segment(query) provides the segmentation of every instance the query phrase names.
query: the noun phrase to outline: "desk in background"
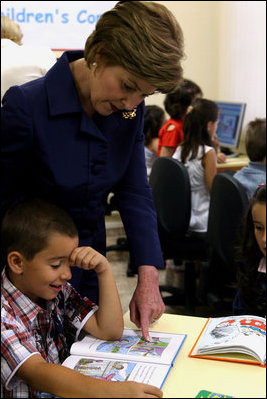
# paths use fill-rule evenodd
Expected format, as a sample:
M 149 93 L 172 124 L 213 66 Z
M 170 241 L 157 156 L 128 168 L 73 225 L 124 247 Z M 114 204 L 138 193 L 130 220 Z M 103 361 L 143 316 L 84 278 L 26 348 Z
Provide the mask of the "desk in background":
M 204 390 L 232 396 L 238 398 L 266 398 L 266 368 L 255 365 L 246 364 L 196 358 L 189 358 L 188 355 L 207 319 L 199 317 L 183 316 L 172 314 L 165 314 L 156 322 L 149 327 L 151 331 L 187 334 L 185 341 L 174 363 L 174 365 L 162 389 L 164 394 L 163 398 L 194 398 L 200 390 Z M 125 328 L 137 328 L 129 319 L 129 310 L 124 316 Z
M 245 155 L 241 155 L 236 157 L 231 158 L 227 158 L 225 163 L 218 163 L 217 166 L 217 172 L 220 172 L 228 170 L 238 171 L 239 170 L 243 167 L 248 165 L 249 160 L 247 156 Z

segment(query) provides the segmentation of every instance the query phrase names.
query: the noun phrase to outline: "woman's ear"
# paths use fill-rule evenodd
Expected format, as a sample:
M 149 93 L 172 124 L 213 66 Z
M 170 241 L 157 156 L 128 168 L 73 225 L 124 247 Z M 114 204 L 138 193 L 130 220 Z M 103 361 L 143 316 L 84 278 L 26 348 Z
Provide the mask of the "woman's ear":
M 8 254 L 7 259 L 8 265 L 12 272 L 16 274 L 22 274 L 23 272 L 23 260 L 24 258 L 22 254 L 16 251 L 13 251 Z

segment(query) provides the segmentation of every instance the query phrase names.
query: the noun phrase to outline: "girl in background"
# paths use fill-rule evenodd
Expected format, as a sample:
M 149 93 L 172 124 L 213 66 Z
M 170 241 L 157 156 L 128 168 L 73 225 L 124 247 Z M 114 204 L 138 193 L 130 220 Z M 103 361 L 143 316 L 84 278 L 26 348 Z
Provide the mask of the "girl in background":
M 213 139 L 217 129 L 219 118 L 219 109 L 216 103 L 210 100 L 204 99 L 197 99 L 193 108 L 186 116 L 184 120 L 184 140 L 174 153 L 172 157 L 185 164 L 188 171 L 191 187 L 191 215 L 189 227 L 189 232 L 205 233 L 207 230 L 208 215 L 210 200 L 210 193 L 213 181 L 216 174 L 216 152 L 213 146 Z
M 147 171 L 147 175 L 149 176 L 154 162 L 157 158 L 158 143 L 159 139 L 159 131 L 162 126 L 166 121 L 165 111 L 161 107 L 154 105 L 149 105 L 145 107 L 144 124 L 144 128 L 145 142 L 144 140 L 145 148 L 145 155 Z
M 176 90 L 166 95 L 164 102 L 165 111 L 169 114 L 170 118 L 162 127 L 159 132 L 158 156 L 172 156 L 176 149 L 179 144 L 183 141 L 184 135 L 183 130 L 183 126 L 184 118 L 189 107 L 192 101 L 192 96 L 186 91 L 181 87 Z
M 237 270 L 238 290 L 233 302 L 233 313 L 236 315 L 253 315 L 266 317 L 266 184 L 259 186 L 250 200 L 250 204 L 244 219 L 244 228 L 238 257 Z

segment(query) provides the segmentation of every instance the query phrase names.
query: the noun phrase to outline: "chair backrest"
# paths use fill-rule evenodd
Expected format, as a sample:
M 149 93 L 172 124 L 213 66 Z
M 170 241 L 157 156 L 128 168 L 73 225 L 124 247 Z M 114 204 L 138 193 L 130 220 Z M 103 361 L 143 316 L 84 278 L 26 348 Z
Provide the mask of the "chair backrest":
M 229 173 L 221 172 L 216 175 L 213 182 L 210 199 L 208 226 L 207 235 L 207 240 L 211 248 L 215 249 L 218 254 L 224 262 L 230 266 L 233 264 L 236 244 L 241 225 L 242 218 L 248 206 L 248 198 L 245 190 L 241 183 L 238 181 Z
M 189 176 L 186 167 L 182 163 L 171 157 L 160 157 L 154 162 L 149 179 L 149 183 L 152 190 L 159 226 L 167 233 L 180 237 L 184 236 L 188 229 L 191 213 L 191 192 Z

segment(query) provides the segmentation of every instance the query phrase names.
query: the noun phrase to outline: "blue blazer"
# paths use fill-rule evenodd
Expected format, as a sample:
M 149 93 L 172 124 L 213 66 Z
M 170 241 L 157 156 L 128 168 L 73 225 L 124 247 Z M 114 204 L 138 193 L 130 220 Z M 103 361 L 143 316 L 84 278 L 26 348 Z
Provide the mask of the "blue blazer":
M 124 120 L 120 111 L 105 117 L 97 114 L 91 119 L 82 109 L 68 63 L 84 56 L 82 51 L 66 51 L 45 76 L 19 86 L 14 86 L 7 91 L 3 99 L 2 116 L 1 161 L 1 184 L 0 201 L 2 218 L 8 205 L 15 199 L 31 195 L 50 200 L 62 207 L 71 214 L 79 230 L 80 245 L 90 245 L 104 254 L 106 245 L 104 207 L 108 193 L 112 191 L 117 195 L 119 209 L 128 239 L 133 266 L 146 265 L 153 265 L 160 268 L 164 267 L 157 230 L 157 221 L 151 192 L 147 180 L 144 152 L 143 129 L 144 103 L 138 105 L 136 118 Z

